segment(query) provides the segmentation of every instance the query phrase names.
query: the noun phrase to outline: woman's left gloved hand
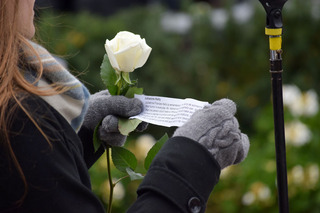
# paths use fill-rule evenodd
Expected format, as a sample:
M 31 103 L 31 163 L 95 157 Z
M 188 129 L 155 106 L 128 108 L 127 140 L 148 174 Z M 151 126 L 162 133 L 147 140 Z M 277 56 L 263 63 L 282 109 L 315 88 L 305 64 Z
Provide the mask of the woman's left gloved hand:
M 204 109 L 196 111 L 187 122 L 176 130 L 173 136 L 181 136 L 186 137 L 198 142 L 206 148 L 217 161 L 221 168 L 222 169 L 233 164 L 237 164 L 243 161 L 247 156 L 249 150 L 250 144 L 249 140 L 246 134 L 243 134 L 240 130 L 238 121 L 235 116 L 236 110 L 236 104 L 232 101 L 228 99 L 223 99 L 216 101 L 210 106 L 206 106 Z
M 123 96 L 111 96 L 107 90 L 105 90 L 94 94 L 90 96 L 89 103 L 89 107 L 85 116 L 83 126 L 88 128 L 94 130 L 101 120 L 102 121 L 98 133 L 101 141 L 111 146 L 123 146 L 126 140 L 126 136 L 121 134 L 118 129 L 118 118 L 128 118 L 137 115 L 141 113 L 143 109 L 143 104 L 139 99 L 133 98 L 130 99 Z M 143 122 L 139 124 L 136 130 L 138 131 L 142 131 L 146 129 L 148 124 Z

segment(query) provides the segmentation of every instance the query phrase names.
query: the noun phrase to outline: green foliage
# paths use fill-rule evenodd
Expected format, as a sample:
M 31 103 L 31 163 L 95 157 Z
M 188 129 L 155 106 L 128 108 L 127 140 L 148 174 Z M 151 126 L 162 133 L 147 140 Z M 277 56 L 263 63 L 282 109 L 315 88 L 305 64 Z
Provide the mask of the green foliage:
M 94 150 L 97 151 L 101 145 L 101 142 L 99 137 L 98 136 L 98 131 L 100 126 L 102 122 L 103 121 L 99 122 L 99 124 L 95 127 L 93 135 L 93 138 Z
M 121 73 L 123 79 L 124 79 L 127 84 L 132 84 L 129 74 L 130 73 L 124 72 Z
M 139 173 L 134 172 L 132 169 L 128 168 L 126 168 L 126 171 L 130 177 L 131 181 L 138 180 L 140 180 L 144 178 L 144 176 Z
M 143 88 L 131 87 L 130 87 L 126 93 L 125 96 L 129 98 L 133 98 L 135 94 L 141 95 L 142 93 L 143 95 Z
M 134 131 L 137 127 L 142 121 L 138 119 L 121 119 L 120 117 L 118 126 L 120 133 L 123 135 L 127 135 L 125 136 L 129 135 L 130 132 Z
M 127 172 L 127 168 L 131 168 L 129 169 L 135 170 L 137 166 L 137 160 L 133 153 L 126 149 L 121 147 L 112 147 L 112 151 L 111 156 L 112 156 L 112 160 L 116 168 L 120 171 L 125 173 Z
M 116 84 L 114 83 L 118 81 L 118 77 L 116 74 L 116 73 L 111 66 L 108 56 L 105 53 L 103 61 L 100 68 L 100 72 L 101 78 L 106 87 L 111 95 L 116 95 L 118 90 L 118 88 Z
M 145 160 L 144 164 L 144 168 L 147 170 L 148 170 L 150 166 L 152 161 L 161 148 L 164 144 L 169 138 L 167 134 L 165 134 L 162 138 L 158 140 L 154 146 L 150 149 Z

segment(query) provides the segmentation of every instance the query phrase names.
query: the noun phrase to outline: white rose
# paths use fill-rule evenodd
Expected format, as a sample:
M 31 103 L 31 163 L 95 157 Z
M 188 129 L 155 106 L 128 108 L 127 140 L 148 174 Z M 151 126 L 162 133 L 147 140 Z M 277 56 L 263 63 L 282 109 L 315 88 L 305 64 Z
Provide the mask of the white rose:
M 151 49 L 146 43 L 145 39 L 143 39 L 138 35 L 125 31 L 121 31 L 116 35 L 114 39 L 110 40 L 106 40 L 105 47 L 111 65 L 116 71 L 121 72 L 131 72 L 135 69 L 143 66 L 146 62 L 150 54 Z

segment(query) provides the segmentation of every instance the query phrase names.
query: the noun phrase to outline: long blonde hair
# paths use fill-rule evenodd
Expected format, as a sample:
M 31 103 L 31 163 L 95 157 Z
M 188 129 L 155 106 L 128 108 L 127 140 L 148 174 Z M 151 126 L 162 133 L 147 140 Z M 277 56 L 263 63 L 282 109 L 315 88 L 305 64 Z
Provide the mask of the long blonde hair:
M 23 96 L 19 95 L 23 92 L 40 96 L 47 96 L 62 93 L 68 89 L 53 85 L 52 85 L 51 89 L 45 90 L 39 90 L 39 88 L 33 84 L 25 80 L 18 67 L 22 64 L 21 45 L 28 45 L 30 49 L 34 49 L 19 32 L 17 14 L 18 14 L 19 2 L 25 0 L 1 0 L 0 3 L 0 147 L 7 155 L 9 161 L 11 161 L 16 168 L 25 186 L 24 196 L 16 203 L 20 205 L 25 198 L 28 190 L 27 182 L 24 173 L 16 156 L 12 148 L 8 131 L 10 127 L 8 126 L 9 122 L 12 117 L 14 112 L 18 107 L 22 109 L 49 143 L 51 142 L 41 129 L 32 116 L 22 104 Z M 37 78 L 36 83 L 41 77 L 43 72 L 43 68 L 41 65 L 37 71 Z M 13 3 L 13 11 L 8 8 L 9 6 L 8 2 Z M 39 56 L 34 50 L 34 54 L 38 57 L 40 63 L 41 61 Z

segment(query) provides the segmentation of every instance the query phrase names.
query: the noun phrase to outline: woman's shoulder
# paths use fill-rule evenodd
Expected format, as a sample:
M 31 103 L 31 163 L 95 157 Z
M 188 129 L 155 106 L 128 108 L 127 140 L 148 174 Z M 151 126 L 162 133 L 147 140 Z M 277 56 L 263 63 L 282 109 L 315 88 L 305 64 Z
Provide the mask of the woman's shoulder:
M 13 112 L 13 119 L 19 118 L 22 117 L 20 116 L 25 117 L 24 115 L 30 114 L 34 114 L 34 115 L 46 113 L 49 108 L 48 104 L 45 103 L 39 96 L 27 93 L 23 92 L 25 93 L 18 94 L 16 99 L 12 98 L 12 99 L 9 104 L 8 110 L 6 111 L 11 112 Z M 15 100 L 17 99 L 18 101 Z
M 64 134 L 68 132 L 74 133 L 72 128 L 66 120 L 52 107 L 47 103 L 40 97 L 35 95 L 28 95 L 22 98 L 20 104 L 12 104 L 13 110 L 8 127 L 9 132 L 12 137 L 18 134 L 29 134 L 33 132 L 41 130 L 46 135 L 50 136 L 54 136 L 58 134 Z
M 14 111 L 12 116 L 12 120 L 15 122 L 20 120 L 21 121 L 28 122 L 32 120 L 32 119 L 36 122 L 41 124 L 41 122 L 46 122 L 44 121 L 51 123 L 57 122 L 63 125 L 66 125 L 60 120 L 62 120 L 62 116 L 52 107 L 47 103 L 40 97 L 35 95 L 26 95 L 21 99 L 19 104 L 15 103 L 11 103 L 12 107 L 14 107 Z
M 45 150 L 54 150 L 56 154 L 58 152 L 69 153 L 70 157 L 74 153 L 83 153 L 83 146 L 78 136 L 66 120 L 52 107 L 39 97 L 31 95 L 24 98 L 21 102 L 22 107 L 16 107 L 15 111 L 8 129 L 11 145 L 15 151 L 20 152 L 21 156 L 25 153 L 34 153 L 35 155 L 42 156 L 38 154 L 43 152 Z

